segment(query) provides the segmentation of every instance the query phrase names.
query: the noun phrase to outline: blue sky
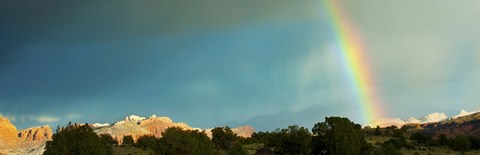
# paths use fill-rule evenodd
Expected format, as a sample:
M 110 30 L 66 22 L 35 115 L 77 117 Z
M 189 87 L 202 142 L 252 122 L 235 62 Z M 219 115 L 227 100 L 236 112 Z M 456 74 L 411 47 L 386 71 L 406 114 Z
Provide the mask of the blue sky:
M 364 123 L 360 106 L 354 101 L 335 52 L 335 40 L 320 1 L 221 1 L 133 1 L 115 2 L 111 1 L 43 2 L 35 1 L 21 2 L 17 1 L 1 2 L 0 9 L 0 114 L 11 118 L 18 128 L 40 125 L 62 125 L 68 122 L 113 122 L 131 114 L 169 116 L 175 121 L 187 122 L 191 126 L 206 128 L 223 125 L 252 125 L 261 130 L 270 130 L 292 124 L 298 124 L 309 127 L 331 115 L 346 116 L 359 123 Z M 472 110 L 479 109 L 480 61 L 480 39 L 478 1 L 451 2 L 447 1 L 436 1 L 435 5 L 415 1 L 389 2 L 377 0 L 368 3 L 346 0 L 343 6 L 365 41 L 366 50 L 388 117 L 399 117 L 420 116 L 433 112 L 444 112 L 451 116 L 461 109 Z

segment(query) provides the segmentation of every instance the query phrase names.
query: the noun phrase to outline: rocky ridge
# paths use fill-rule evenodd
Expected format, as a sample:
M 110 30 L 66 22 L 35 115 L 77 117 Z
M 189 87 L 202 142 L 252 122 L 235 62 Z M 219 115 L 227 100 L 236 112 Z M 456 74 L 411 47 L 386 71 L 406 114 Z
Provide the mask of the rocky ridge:
M 123 142 L 123 136 L 131 135 L 135 141 L 139 138 L 144 135 L 152 135 L 156 137 L 161 137 L 161 135 L 167 128 L 174 127 L 179 127 L 185 130 L 195 130 L 204 131 L 211 138 L 211 134 L 210 129 L 206 129 L 194 128 L 190 126 L 183 122 L 176 122 L 172 121 L 169 117 L 160 117 L 153 115 L 147 118 L 134 115 L 129 115 L 124 120 L 110 124 L 100 124 L 96 123 L 92 126 L 97 134 L 108 134 L 121 143 Z M 244 137 L 250 137 L 256 129 L 250 126 L 243 126 L 236 128 L 232 128 L 232 131 L 238 135 Z
M 453 116 L 449 118 L 446 114 L 442 113 L 432 113 L 418 119 L 413 117 L 409 117 L 408 119 L 404 120 L 403 120 L 399 118 L 381 118 L 364 124 L 364 127 L 368 126 L 370 127 L 374 127 L 378 126 L 383 127 L 381 128 L 386 127 L 394 125 L 398 127 L 400 127 L 409 124 L 427 124 L 440 122 L 454 119 L 480 112 L 480 110 L 471 112 L 468 112 L 464 110 L 461 110 L 458 115 Z
M 51 140 L 52 136 L 52 129 L 47 125 L 45 126 L 34 127 L 18 131 L 18 137 L 23 140 L 32 141 L 42 141 Z

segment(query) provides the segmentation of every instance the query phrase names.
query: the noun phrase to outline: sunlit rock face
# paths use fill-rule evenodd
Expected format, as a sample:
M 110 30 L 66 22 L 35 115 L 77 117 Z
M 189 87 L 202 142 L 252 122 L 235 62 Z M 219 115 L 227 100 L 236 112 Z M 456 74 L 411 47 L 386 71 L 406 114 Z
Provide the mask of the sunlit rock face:
M 34 127 L 22 130 L 18 132 L 18 137 L 23 140 L 32 141 L 40 141 L 51 140 L 52 138 L 52 130 L 48 125 L 46 126 Z
M 46 140 L 38 141 L 31 141 L 23 140 L 19 138 L 19 134 L 15 126 L 6 118 L 0 116 L 0 154 L 13 154 L 17 155 L 18 154 L 41 155 L 44 151 Z M 51 137 L 51 129 L 48 135 L 48 129 L 44 128 L 45 130 L 38 132 L 40 130 L 37 130 L 37 133 L 41 133 L 38 135 L 47 135 L 45 136 L 39 136 L 39 138 L 33 138 L 34 137 L 33 135 L 32 139 L 41 139 L 40 137 L 44 138 L 45 137 Z
M 442 113 L 434 113 L 430 114 L 421 119 L 422 123 L 432 123 L 442 121 L 447 119 L 448 118 L 446 114 Z
M 405 123 L 404 121 L 399 118 L 381 118 L 383 119 L 378 119 L 370 122 L 364 125 L 364 126 L 368 126 L 374 128 L 378 126 L 382 128 L 384 128 L 390 126 L 395 126 L 400 127 L 404 125 Z
M 236 134 L 241 137 L 247 138 L 252 136 L 252 135 L 255 131 L 255 129 L 251 126 L 242 126 L 235 128 L 231 128 L 232 132 Z M 212 138 L 212 134 L 211 130 L 214 128 L 212 128 L 208 129 L 202 130 L 205 131 L 208 137 Z
M 190 127 L 190 126 L 183 122 L 176 122 L 172 121 L 169 117 L 158 117 L 155 115 L 153 115 L 148 118 L 132 115 L 127 117 L 123 120 L 118 122 L 113 123 L 113 125 L 107 125 L 93 126 L 96 133 L 100 135 L 101 134 L 108 134 L 121 143 L 123 143 L 123 137 L 126 136 L 131 135 L 135 142 L 143 135 L 152 135 L 156 137 L 161 137 L 163 132 L 167 129 L 171 127 L 179 127 L 185 130 L 193 130 L 204 131 L 207 135 L 207 136 L 211 137 L 210 129 L 203 129 Z M 243 126 L 238 128 L 232 128 L 232 131 L 238 135 L 244 137 L 250 137 L 256 129 L 250 126 Z
M 8 119 L 1 116 L 0 117 L 0 145 L 8 145 L 17 143 L 19 140 L 19 138 L 17 136 L 17 130 L 16 128 Z

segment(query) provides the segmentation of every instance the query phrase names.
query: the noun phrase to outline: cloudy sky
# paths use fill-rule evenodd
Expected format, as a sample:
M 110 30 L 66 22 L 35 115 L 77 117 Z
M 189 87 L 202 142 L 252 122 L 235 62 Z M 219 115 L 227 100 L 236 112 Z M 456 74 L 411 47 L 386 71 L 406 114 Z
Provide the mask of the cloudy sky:
M 187 122 L 191 126 L 206 128 L 223 125 L 252 125 L 261 130 L 270 130 L 292 124 L 298 124 L 309 127 L 331 115 L 346 116 L 358 123 L 365 123 L 360 105 L 353 101 L 349 85 L 335 52 L 336 37 L 331 35 L 331 20 L 326 16 L 322 1 L 259 0 L 233 1 L 114 1 L 2 1 L 0 5 L 0 114 L 10 118 L 18 128 L 40 125 L 63 125 L 69 122 L 113 122 L 132 114 L 143 116 L 155 115 L 171 117 L 175 121 Z M 480 19 L 480 2 L 475 0 L 456 1 L 442 0 L 406 0 L 400 1 L 372 0 L 367 2 L 354 0 L 341 0 L 346 15 L 362 37 L 369 63 L 384 106 L 385 117 L 417 117 L 434 112 L 444 112 L 450 116 L 463 109 L 471 111 L 480 109 Z

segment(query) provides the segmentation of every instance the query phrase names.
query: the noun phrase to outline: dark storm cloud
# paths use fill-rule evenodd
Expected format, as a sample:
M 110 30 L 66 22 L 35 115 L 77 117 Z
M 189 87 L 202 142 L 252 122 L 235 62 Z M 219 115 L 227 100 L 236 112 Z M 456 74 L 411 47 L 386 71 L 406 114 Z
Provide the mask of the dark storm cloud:
M 295 2 L 286 0 L 278 1 L 250 1 L 246 2 L 226 1 L 123 1 L 90 1 L 3 1 L 0 9 L 1 35 L 5 37 L 46 39 L 51 38 L 73 40 L 96 40 L 101 39 L 105 40 L 146 36 L 155 36 L 159 34 L 169 34 L 181 32 L 192 32 L 196 30 L 211 30 L 228 27 L 251 22 L 277 21 L 281 22 L 286 18 L 301 19 L 315 17 L 315 12 L 305 7 L 314 2 L 306 1 Z

